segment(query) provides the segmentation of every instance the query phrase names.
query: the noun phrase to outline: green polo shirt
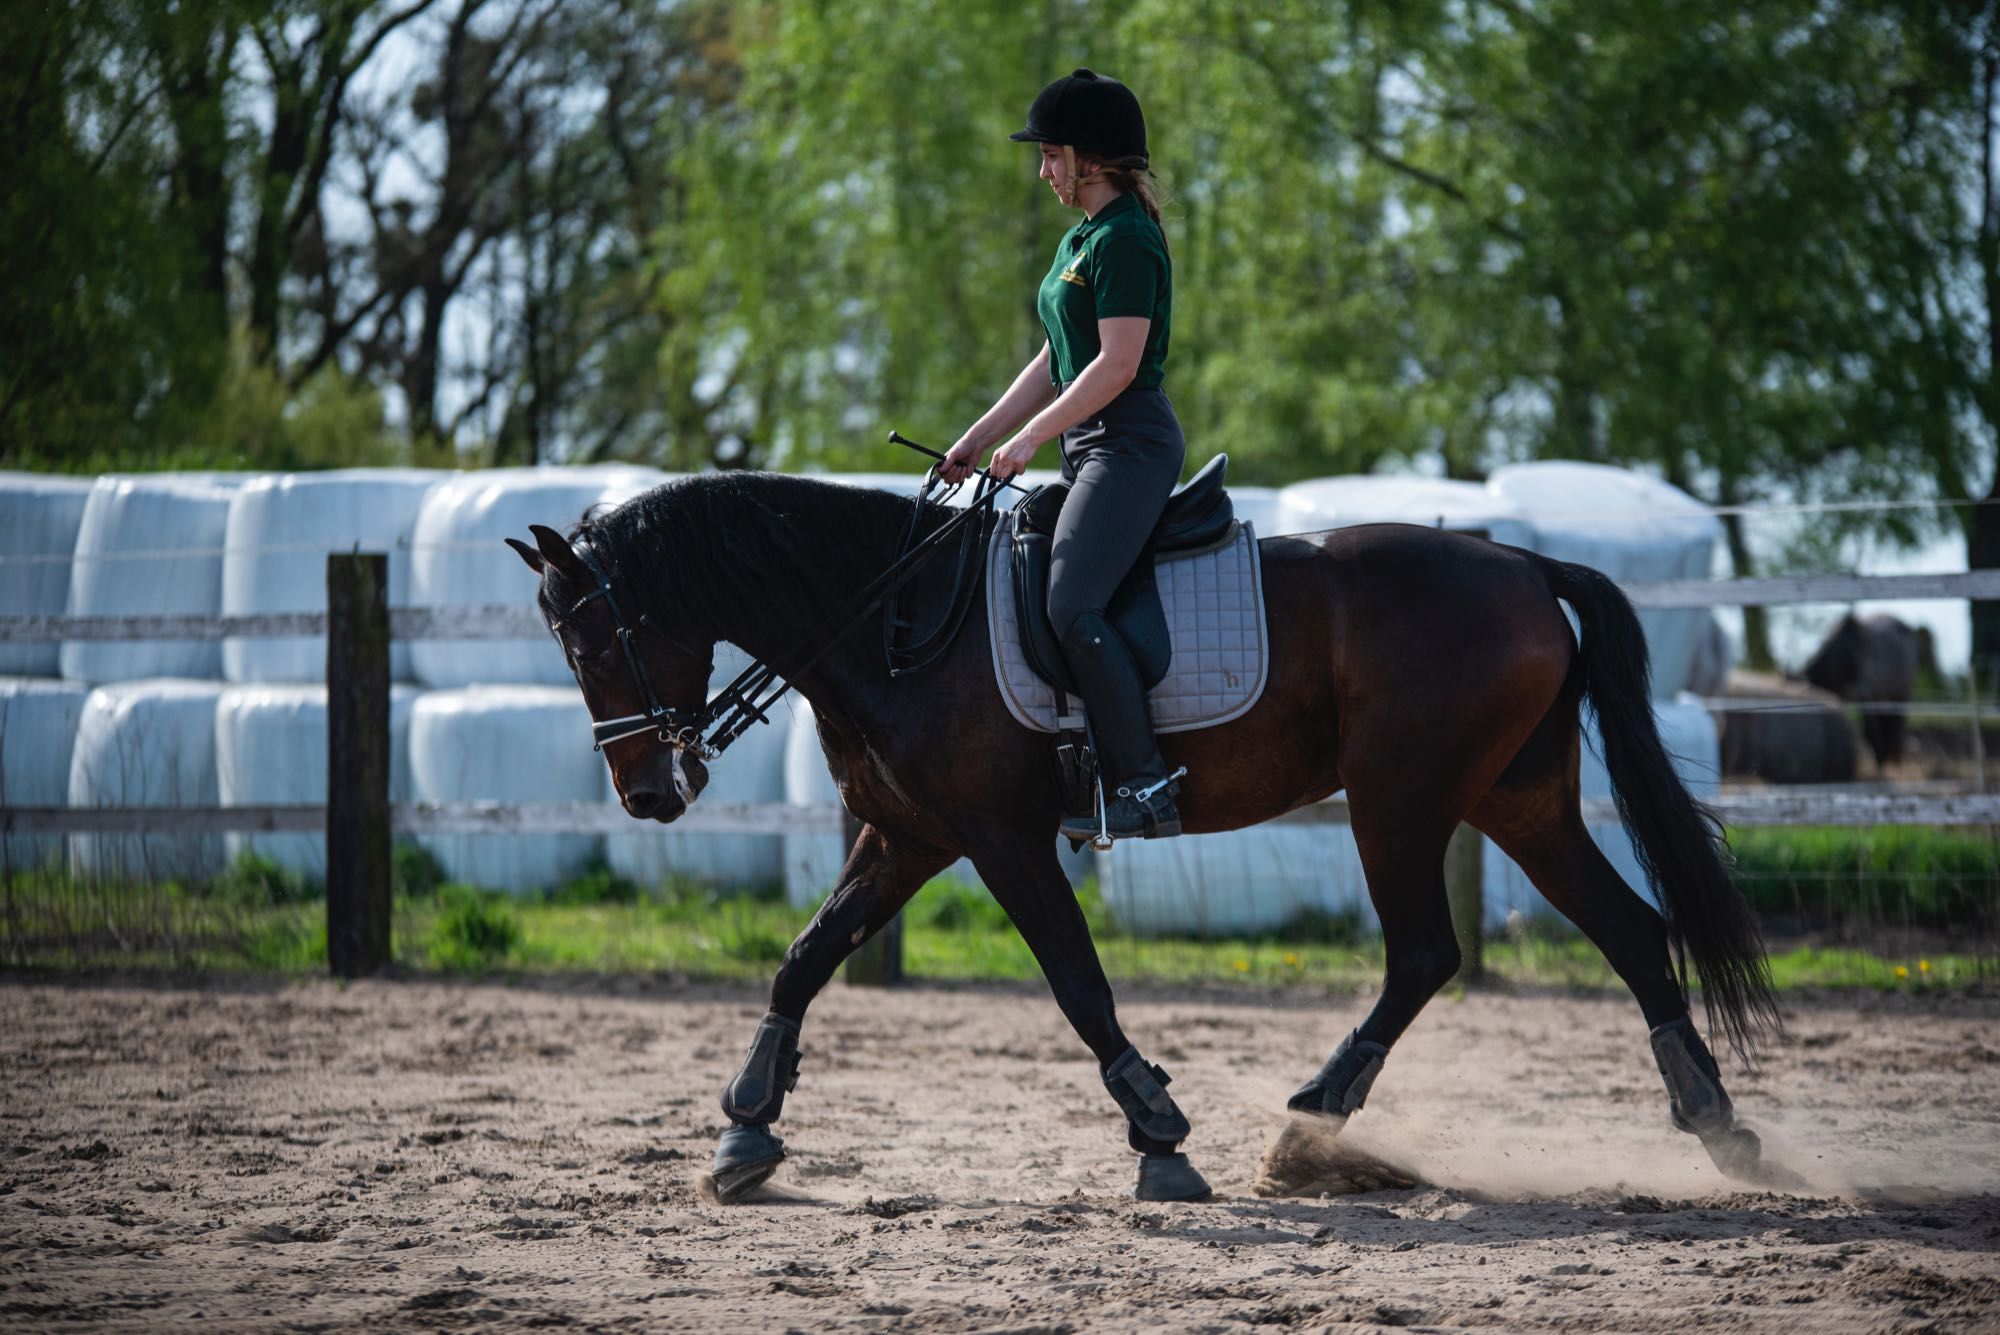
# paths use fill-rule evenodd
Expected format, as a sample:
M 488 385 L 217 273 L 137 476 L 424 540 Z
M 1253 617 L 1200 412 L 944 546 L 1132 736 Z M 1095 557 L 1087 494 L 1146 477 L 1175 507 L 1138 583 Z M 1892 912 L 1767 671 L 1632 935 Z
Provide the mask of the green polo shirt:
M 1171 315 L 1171 264 L 1163 234 L 1134 195 L 1123 193 L 1063 236 L 1052 267 L 1039 288 L 1037 308 L 1051 347 L 1051 377 L 1058 385 L 1073 382 L 1101 350 L 1097 321 L 1108 317 L 1147 317 L 1152 322 L 1132 385 L 1139 388 L 1158 388 L 1163 382 Z

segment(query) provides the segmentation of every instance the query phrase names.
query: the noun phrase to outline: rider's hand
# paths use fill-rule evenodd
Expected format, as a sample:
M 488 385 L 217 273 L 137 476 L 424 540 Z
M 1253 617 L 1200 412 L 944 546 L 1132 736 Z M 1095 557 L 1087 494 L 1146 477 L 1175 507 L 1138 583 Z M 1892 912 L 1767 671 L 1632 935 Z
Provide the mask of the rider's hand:
M 947 452 L 944 460 L 936 466 L 939 474 L 947 483 L 958 483 L 969 477 L 977 465 L 984 447 L 968 433 L 958 440 Z
M 988 470 L 995 478 L 1008 479 L 1018 476 L 1028 468 L 1039 448 L 1039 442 L 1032 441 L 1024 434 L 1018 434 L 995 451 L 988 465 Z

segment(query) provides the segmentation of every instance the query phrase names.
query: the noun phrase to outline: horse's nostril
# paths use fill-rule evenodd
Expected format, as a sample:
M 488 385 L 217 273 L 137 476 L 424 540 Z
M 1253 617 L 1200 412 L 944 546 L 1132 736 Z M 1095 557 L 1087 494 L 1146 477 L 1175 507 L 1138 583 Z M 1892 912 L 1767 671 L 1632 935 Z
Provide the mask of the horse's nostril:
M 663 800 L 664 795 L 660 790 L 648 788 L 633 788 L 623 793 L 623 804 L 629 815 L 636 818 L 648 818 L 658 810 Z

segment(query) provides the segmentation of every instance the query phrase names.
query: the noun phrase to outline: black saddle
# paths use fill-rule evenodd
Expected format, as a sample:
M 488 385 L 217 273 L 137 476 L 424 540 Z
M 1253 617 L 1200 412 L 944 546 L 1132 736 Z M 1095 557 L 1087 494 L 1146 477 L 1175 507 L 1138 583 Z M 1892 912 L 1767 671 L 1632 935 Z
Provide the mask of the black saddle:
M 1228 539 L 1234 527 L 1233 505 L 1224 487 L 1227 454 L 1218 454 L 1169 499 L 1144 551 L 1111 600 L 1105 617 L 1127 642 L 1148 689 L 1164 678 L 1172 657 L 1168 629 L 1154 574 L 1155 559 L 1211 549 Z M 1067 667 L 1058 636 L 1046 613 L 1054 528 L 1070 489 L 1066 482 L 1039 487 L 1016 508 L 1010 560 L 1023 652 L 1031 667 L 1052 686 L 1071 695 L 1078 694 Z

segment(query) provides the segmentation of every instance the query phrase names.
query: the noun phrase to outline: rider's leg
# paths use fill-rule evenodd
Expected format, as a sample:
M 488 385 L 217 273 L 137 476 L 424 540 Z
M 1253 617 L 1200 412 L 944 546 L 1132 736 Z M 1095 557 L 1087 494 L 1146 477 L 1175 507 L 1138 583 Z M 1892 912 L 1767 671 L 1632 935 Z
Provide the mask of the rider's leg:
M 1163 395 L 1141 395 L 1119 400 L 1107 426 L 1102 419 L 1071 432 L 1064 440 L 1066 472 L 1074 478 L 1052 542 L 1048 612 L 1089 717 L 1105 789 L 1109 829 L 1114 836 L 1179 833 L 1171 785 L 1137 796 L 1165 779 L 1166 770 L 1153 733 L 1142 680 L 1128 646 L 1104 618 L 1105 609 L 1124 578 L 1141 558 L 1179 474 L 1185 451 Z

